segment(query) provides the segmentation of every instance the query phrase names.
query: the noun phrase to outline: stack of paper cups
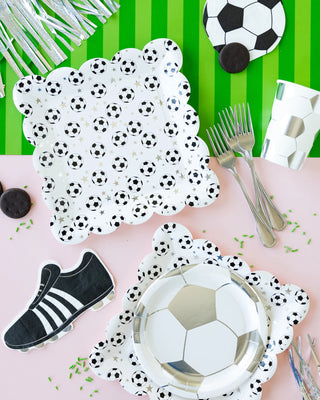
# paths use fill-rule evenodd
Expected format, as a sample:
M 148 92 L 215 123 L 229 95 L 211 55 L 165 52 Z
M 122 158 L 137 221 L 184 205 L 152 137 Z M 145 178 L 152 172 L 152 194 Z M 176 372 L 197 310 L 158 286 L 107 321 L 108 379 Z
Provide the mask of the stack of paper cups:
M 278 86 L 272 109 L 272 118 L 268 127 L 263 147 L 261 157 L 286 167 L 297 170 L 301 168 L 311 149 L 315 138 L 320 128 L 320 92 L 303 86 L 282 80 L 277 80 Z

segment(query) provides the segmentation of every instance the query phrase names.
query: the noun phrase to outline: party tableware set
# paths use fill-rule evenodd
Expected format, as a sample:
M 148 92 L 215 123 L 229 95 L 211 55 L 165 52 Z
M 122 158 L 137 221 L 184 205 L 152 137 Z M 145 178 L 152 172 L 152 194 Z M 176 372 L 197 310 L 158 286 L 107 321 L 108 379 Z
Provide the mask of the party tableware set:
M 24 115 L 23 128 L 26 139 L 35 147 L 33 158 L 34 167 L 44 180 L 41 194 L 52 213 L 50 225 L 55 238 L 65 244 L 81 243 L 91 234 L 109 234 L 123 223 L 134 225 L 147 221 L 153 214 L 174 215 L 186 206 L 205 207 L 217 200 L 220 187 L 216 175 L 208 168 L 209 149 L 198 136 L 199 120 L 197 113 L 189 104 L 190 86 L 186 77 L 181 74 L 182 54 L 177 44 L 169 39 L 155 39 L 142 49 L 122 49 L 110 60 L 98 58 L 87 61 L 77 70 L 70 68 L 57 68 L 45 78 L 39 75 L 24 76 L 15 86 L 13 96 L 16 107 Z M 222 256 L 217 246 L 208 240 L 194 238 L 184 226 L 172 222 L 161 225 L 152 239 L 153 252 L 144 258 L 138 269 L 138 282 L 127 291 L 123 300 L 123 311 L 109 322 L 105 338 L 95 346 L 89 358 L 92 370 L 103 379 L 119 381 L 125 390 L 138 396 L 148 394 L 151 399 L 197 399 L 201 398 L 241 400 L 261 397 L 261 384 L 269 380 L 276 370 L 277 355 L 289 347 L 293 337 L 293 327 L 305 317 L 309 307 L 309 297 L 298 285 L 281 285 L 276 277 L 264 271 L 251 272 L 247 264 L 237 256 Z M 114 284 L 112 277 L 96 253 L 87 249 L 76 266 L 63 272 L 55 262 L 46 262 L 41 270 L 38 288 L 30 303 L 5 332 L 3 339 L 8 347 L 24 351 L 57 340 L 73 328 L 72 321 L 88 308 L 99 309 L 113 298 Z M 229 72 L 239 72 L 252 60 L 269 52 L 279 43 L 284 30 L 285 18 L 281 1 L 225 1 L 208 0 L 204 10 L 204 24 L 209 37 L 218 53 L 221 66 Z M 219 113 L 220 121 L 206 131 L 218 163 L 231 172 L 241 187 L 256 222 L 259 236 L 265 248 L 276 245 L 275 231 L 286 228 L 286 220 L 271 199 L 258 176 L 253 162 L 254 130 L 249 105 L 240 103 Z M 320 123 L 318 108 L 319 92 L 280 81 L 263 151 L 263 157 L 283 164 L 285 155 L 276 143 L 279 139 L 287 151 L 285 141 L 291 144 L 287 167 L 299 168 L 309 152 Z M 64 24 L 47 18 L 53 33 L 68 30 L 73 35 L 76 28 L 93 34 L 92 23 L 82 13 L 95 14 L 102 21 L 118 8 L 113 1 L 89 1 L 81 3 L 67 2 L 56 11 L 73 17 Z M 241 154 L 250 168 L 256 200 L 251 200 L 237 170 L 235 153 Z M 21 19 L 20 7 L 26 6 L 27 1 L 13 5 L 7 1 L 3 9 L 7 18 Z M 267 20 L 264 26 L 259 26 L 252 16 Z M 41 2 L 32 2 L 32 6 L 43 12 Z M 54 10 L 58 3 L 48 2 Z

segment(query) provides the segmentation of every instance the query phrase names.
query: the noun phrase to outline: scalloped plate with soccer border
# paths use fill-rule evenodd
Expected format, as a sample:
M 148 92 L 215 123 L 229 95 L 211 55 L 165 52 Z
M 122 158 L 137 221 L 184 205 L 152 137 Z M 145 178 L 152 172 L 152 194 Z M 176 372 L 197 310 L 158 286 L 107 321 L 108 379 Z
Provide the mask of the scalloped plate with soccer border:
M 122 222 L 129 224 L 140 224 L 149 219 L 153 213 L 172 216 L 182 210 L 186 204 L 195 207 L 204 207 L 214 202 L 220 192 L 217 176 L 208 168 L 209 154 L 207 146 L 197 135 L 199 127 L 199 116 L 189 104 L 190 86 L 185 76 L 179 72 L 182 65 L 182 55 L 180 49 L 172 40 L 158 39 L 147 44 L 142 51 L 137 49 L 125 49 L 118 52 L 111 60 L 95 59 L 87 61 L 78 70 L 62 67 L 51 72 L 46 79 L 40 76 L 25 77 L 16 83 L 13 94 L 15 105 L 24 116 L 23 126 L 24 134 L 28 141 L 36 146 L 33 156 L 35 169 L 45 179 L 42 191 L 45 201 L 52 212 L 51 224 L 52 232 L 58 240 L 72 244 L 81 242 L 92 232 L 98 234 L 110 233 L 119 227 Z
M 261 384 L 269 380 L 275 372 L 277 364 L 277 354 L 282 352 L 290 345 L 293 335 L 293 327 L 304 318 L 309 308 L 309 297 L 300 287 L 291 284 L 281 285 L 275 276 L 265 271 L 252 272 L 246 263 L 237 256 L 222 256 L 217 246 L 205 239 L 194 239 L 189 231 L 180 224 L 166 223 L 156 231 L 153 240 L 153 252 L 144 258 L 139 267 L 138 283 L 129 288 L 123 300 L 123 311 L 109 322 L 106 331 L 106 338 L 96 345 L 89 356 L 91 369 L 103 379 L 119 381 L 125 390 L 136 395 L 148 395 L 153 400 L 172 400 L 208 398 L 218 400 L 235 400 L 260 399 L 262 392 Z

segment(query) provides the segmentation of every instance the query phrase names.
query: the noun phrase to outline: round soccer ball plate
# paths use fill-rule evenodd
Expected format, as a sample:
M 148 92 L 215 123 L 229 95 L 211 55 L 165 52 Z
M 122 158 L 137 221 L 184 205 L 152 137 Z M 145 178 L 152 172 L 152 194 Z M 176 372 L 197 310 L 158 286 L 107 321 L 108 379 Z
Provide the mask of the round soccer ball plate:
M 194 399 L 220 396 L 230 392 L 250 377 L 260 363 L 264 353 L 268 334 L 267 318 L 263 304 L 258 295 L 243 277 L 223 267 L 206 264 L 185 266 L 169 272 L 158 279 L 145 291 L 135 311 L 133 339 L 136 354 L 145 372 L 159 385 L 179 396 Z

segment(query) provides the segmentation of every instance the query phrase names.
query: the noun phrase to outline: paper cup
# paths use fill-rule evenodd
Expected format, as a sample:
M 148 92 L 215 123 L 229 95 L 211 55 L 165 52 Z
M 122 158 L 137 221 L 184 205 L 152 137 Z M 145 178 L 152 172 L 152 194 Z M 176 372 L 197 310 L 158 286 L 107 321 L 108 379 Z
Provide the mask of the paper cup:
M 277 80 L 278 85 L 272 109 L 272 117 L 268 127 L 261 155 L 261 157 L 278 164 L 296 170 L 300 170 L 311 149 L 315 138 L 320 128 L 320 92 L 297 84 L 281 80 Z

